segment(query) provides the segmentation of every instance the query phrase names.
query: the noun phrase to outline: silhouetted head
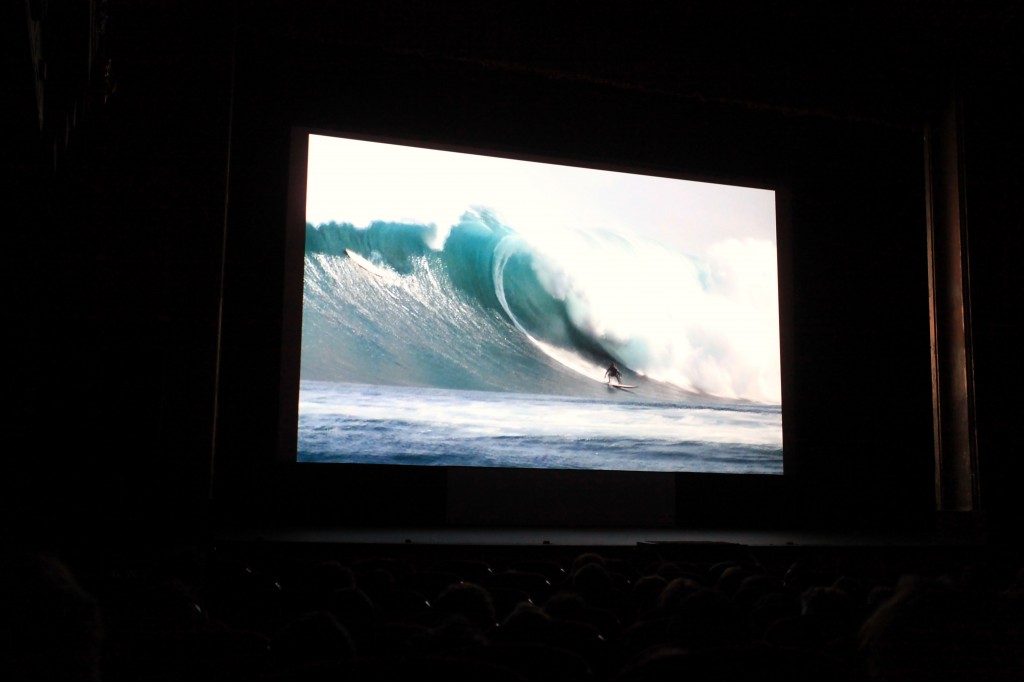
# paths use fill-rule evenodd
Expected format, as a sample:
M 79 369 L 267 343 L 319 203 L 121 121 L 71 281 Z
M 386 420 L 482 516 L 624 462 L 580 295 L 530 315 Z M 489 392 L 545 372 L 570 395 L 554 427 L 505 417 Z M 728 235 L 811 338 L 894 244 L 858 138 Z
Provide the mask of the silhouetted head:
M 862 626 L 860 632 L 861 648 L 870 673 L 877 679 L 889 681 L 984 679 L 1019 679 L 1018 649 L 1015 634 L 998 626 L 991 601 L 947 580 L 905 576 L 886 603 L 882 604 Z
M 287 664 L 300 664 L 318 661 L 349 661 L 355 656 L 355 647 L 347 630 L 333 615 L 325 611 L 316 611 L 299 616 L 288 622 L 272 639 L 271 650 L 280 662 Z
M 0 552 L 0 678 L 15 680 L 61 680 L 89 682 L 99 679 L 99 666 L 101 635 L 100 617 L 96 600 L 81 588 L 69 568 L 61 562 L 49 556 Z
M 486 589 L 479 585 L 467 582 L 461 582 L 449 586 L 442 591 L 436 600 L 435 607 L 439 613 L 447 615 L 458 615 L 462 616 L 475 626 L 484 630 L 491 629 L 496 623 L 496 612 L 493 600 L 490 593 Z

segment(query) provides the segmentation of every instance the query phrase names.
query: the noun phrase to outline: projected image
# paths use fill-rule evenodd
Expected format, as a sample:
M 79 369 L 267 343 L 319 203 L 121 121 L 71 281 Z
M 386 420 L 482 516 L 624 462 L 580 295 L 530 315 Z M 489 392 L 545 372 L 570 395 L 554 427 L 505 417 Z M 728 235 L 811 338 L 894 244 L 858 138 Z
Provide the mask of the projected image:
M 309 137 L 297 460 L 317 462 L 685 472 L 782 473 L 782 426 L 775 195 L 770 191 L 314 135 Z

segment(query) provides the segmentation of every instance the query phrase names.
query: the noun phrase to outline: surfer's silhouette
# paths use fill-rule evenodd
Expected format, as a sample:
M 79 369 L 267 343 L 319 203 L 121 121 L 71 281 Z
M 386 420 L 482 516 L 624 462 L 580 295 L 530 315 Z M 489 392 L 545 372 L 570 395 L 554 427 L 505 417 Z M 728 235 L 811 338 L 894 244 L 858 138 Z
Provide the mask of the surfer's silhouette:
M 613 360 L 605 373 L 605 376 L 609 385 L 614 378 L 617 383 L 622 384 L 622 375 L 620 371 L 616 365 Z

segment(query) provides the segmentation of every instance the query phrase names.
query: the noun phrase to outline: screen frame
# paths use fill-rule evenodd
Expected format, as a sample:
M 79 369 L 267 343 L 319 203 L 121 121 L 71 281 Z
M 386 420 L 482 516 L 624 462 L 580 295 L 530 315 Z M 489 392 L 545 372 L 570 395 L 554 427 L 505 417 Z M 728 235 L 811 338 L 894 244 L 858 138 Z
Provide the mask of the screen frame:
M 664 528 L 677 526 L 681 509 L 690 520 L 705 516 L 727 521 L 731 515 L 714 506 L 700 510 L 680 501 L 680 496 L 692 500 L 697 489 L 710 486 L 712 490 L 742 489 L 756 498 L 765 497 L 763 504 L 780 506 L 785 496 L 785 478 L 794 458 L 786 444 L 790 343 L 787 327 L 791 287 L 789 250 L 788 189 L 779 183 L 736 177 L 722 178 L 626 165 L 603 164 L 508 150 L 294 124 L 289 131 L 288 189 L 285 232 L 279 420 L 274 461 L 279 476 L 373 479 L 401 473 L 403 478 L 425 468 L 440 470 L 424 476 L 443 478 L 443 524 L 449 526 L 504 526 L 641 527 Z M 658 472 L 491 468 L 296 462 L 296 451 L 303 294 L 302 276 L 305 242 L 308 139 L 311 134 L 463 153 L 768 190 L 775 192 L 776 247 L 778 263 L 780 356 L 783 414 L 782 422 L 783 474 L 718 474 L 699 472 Z
M 765 107 L 756 101 L 691 98 L 675 92 L 641 91 L 484 68 L 474 62 L 444 62 L 295 38 L 276 17 L 244 14 L 239 36 L 233 106 L 211 499 L 218 517 L 237 524 L 366 527 L 447 526 L 450 492 L 443 468 L 361 465 L 360 469 L 280 461 L 281 349 L 287 346 L 282 288 L 292 132 L 297 127 L 383 140 L 408 139 L 443 148 L 456 141 L 469 149 L 494 149 L 511 156 L 574 160 L 582 165 L 775 188 L 777 210 L 785 474 L 781 476 L 674 474 L 674 528 L 920 528 L 932 523 L 935 493 L 923 151 L 920 129 L 833 112 Z M 580 526 L 647 526 L 647 519 L 624 510 L 610 524 L 580 512 Z M 564 513 L 546 521 L 513 515 L 502 522 L 511 526 L 565 523 Z M 267 40 L 283 40 L 296 51 L 266 50 Z M 899 390 L 878 390 L 878 371 Z M 887 279 L 885 285 L 861 282 L 859 278 Z

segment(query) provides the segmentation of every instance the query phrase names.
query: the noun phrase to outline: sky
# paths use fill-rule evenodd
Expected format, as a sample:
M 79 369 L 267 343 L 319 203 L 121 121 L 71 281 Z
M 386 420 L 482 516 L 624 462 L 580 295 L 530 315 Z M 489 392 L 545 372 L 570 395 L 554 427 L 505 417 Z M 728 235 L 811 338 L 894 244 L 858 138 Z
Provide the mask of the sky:
M 443 235 L 467 209 L 480 205 L 494 210 L 502 221 L 524 236 L 566 228 L 606 229 L 625 234 L 642 234 L 673 250 L 702 256 L 710 245 L 728 238 L 753 238 L 776 243 L 775 195 L 772 191 L 435 150 L 334 137 L 311 135 L 309 141 L 306 220 L 314 225 L 334 220 L 362 227 L 375 220 L 402 221 L 436 225 Z

